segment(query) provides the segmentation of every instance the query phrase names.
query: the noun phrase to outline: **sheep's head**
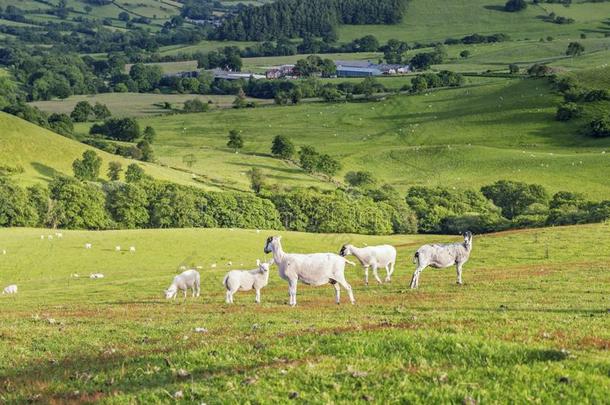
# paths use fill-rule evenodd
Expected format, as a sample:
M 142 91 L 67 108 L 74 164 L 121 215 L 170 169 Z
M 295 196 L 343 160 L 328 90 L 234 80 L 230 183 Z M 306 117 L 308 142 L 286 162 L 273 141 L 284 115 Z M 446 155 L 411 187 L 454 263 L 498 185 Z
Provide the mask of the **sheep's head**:
M 177 288 L 176 286 L 172 284 L 168 289 L 164 291 L 166 300 L 167 299 L 170 299 L 174 297 L 177 293 Z
M 343 245 L 339 253 L 340 256 L 345 257 L 352 254 L 351 250 L 352 246 L 353 245 L 348 244 L 344 244 L 346 245 Z
M 257 261 L 257 265 L 259 269 L 260 272 L 263 273 L 269 272 L 270 268 L 270 267 L 273 263 L 273 260 L 272 260 L 268 262 L 260 262 L 258 259 Z
M 264 253 L 267 254 L 272 252 L 275 247 L 277 247 L 278 244 L 281 238 L 281 236 L 272 236 L 267 238 L 264 249 Z
M 464 239 L 464 243 L 467 245 L 471 245 L 472 244 L 472 240 L 473 236 L 472 232 L 468 231 L 466 231 L 463 235 Z

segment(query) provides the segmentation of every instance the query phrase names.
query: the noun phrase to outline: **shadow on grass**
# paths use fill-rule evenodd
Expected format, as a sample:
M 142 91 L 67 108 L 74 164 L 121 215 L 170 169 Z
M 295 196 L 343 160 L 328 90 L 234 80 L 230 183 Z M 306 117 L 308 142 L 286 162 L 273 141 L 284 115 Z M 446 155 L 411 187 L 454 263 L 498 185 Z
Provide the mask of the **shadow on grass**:
M 39 174 L 46 178 L 50 179 L 62 173 L 51 167 L 38 162 L 32 162 L 31 165 Z
M 505 12 L 504 6 L 498 5 L 487 5 L 483 6 L 485 9 L 493 11 L 498 11 Z

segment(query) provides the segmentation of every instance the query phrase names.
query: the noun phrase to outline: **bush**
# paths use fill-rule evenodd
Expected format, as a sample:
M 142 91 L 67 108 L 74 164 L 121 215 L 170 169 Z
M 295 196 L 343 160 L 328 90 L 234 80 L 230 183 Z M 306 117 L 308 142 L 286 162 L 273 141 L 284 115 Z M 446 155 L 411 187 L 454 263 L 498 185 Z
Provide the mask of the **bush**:
M 209 110 L 209 105 L 205 103 L 199 99 L 195 98 L 196 99 L 186 100 L 184 103 L 183 108 L 183 112 L 188 113 L 205 112 Z
M 502 215 L 508 219 L 512 219 L 517 216 L 523 214 L 530 205 L 536 203 L 546 204 L 548 200 L 548 196 L 546 190 L 542 186 L 534 184 L 528 184 L 524 183 L 504 180 L 500 180 L 490 185 L 485 186 L 481 188 L 482 194 L 493 202 L 494 204 L 502 209 Z
M 345 180 L 350 186 L 355 187 L 361 187 L 365 188 L 367 187 L 371 187 L 375 185 L 376 181 L 372 173 L 367 171 L 359 171 L 355 172 L 351 171 L 345 174 Z
M 130 142 L 140 137 L 140 128 L 138 122 L 133 118 L 109 118 L 101 124 L 95 124 L 91 127 L 90 132 L 91 135 L 102 135 L 108 138 L 123 141 Z
M 527 8 L 527 4 L 525 0 L 508 0 L 505 4 L 504 9 L 505 11 L 510 12 L 516 12 L 521 11 Z
M 13 181 L 9 178 L 0 176 L 0 227 L 27 226 L 35 226 L 38 221 L 38 217 L 37 212 L 29 202 L 27 193 Z
M 107 229 L 110 225 L 110 220 L 107 212 L 105 208 L 105 195 L 97 185 L 81 182 L 77 180 L 66 177 L 58 177 L 49 184 L 50 195 L 54 202 L 51 223 L 55 226 L 71 229 Z
M 583 112 L 583 108 L 577 104 L 571 102 L 567 102 L 560 105 L 557 110 L 556 115 L 556 119 L 559 121 L 568 121 L 574 118 L 581 117 Z
M 278 135 L 273 139 L 271 151 L 274 156 L 279 157 L 283 159 L 290 159 L 294 156 L 295 152 L 295 147 L 293 143 L 286 137 L 282 135 Z
M 606 117 L 601 117 L 591 121 L 588 125 L 587 128 L 589 135 L 599 138 L 610 137 L 610 118 Z

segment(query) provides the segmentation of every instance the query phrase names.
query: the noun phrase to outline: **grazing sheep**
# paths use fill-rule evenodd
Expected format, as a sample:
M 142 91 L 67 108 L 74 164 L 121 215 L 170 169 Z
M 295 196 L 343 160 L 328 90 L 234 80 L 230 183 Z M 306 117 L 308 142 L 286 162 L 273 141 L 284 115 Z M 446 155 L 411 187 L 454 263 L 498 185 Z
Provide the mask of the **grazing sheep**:
M 55 236 L 60 239 L 63 238 L 63 234 L 58 232 L 57 233 L 56 231 Z
M 136 252 L 136 248 L 133 246 L 131 246 L 129 250 L 130 250 L 131 253 L 135 253 Z
M 419 278 L 422 271 L 429 266 L 435 268 L 444 268 L 455 265 L 457 273 L 457 284 L 462 285 L 462 265 L 468 261 L 472 248 L 472 233 L 468 231 L 463 234 L 464 242 L 460 243 L 440 244 L 428 244 L 420 247 L 414 255 L 413 262 L 418 265 L 413 275 L 410 285 L 412 289 L 419 287 Z
M 44 235 L 40 235 L 40 239 L 43 240 L 45 239 L 45 236 Z
M 115 251 L 119 252 L 121 251 L 121 247 L 122 246 L 118 245 L 116 246 L 115 247 Z
M 236 291 L 247 291 L 254 289 L 256 294 L 255 297 L 255 302 L 260 304 L 260 290 L 268 285 L 270 267 L 273 263 L 273 260 L 267 263 L 262 263 L 257 258 L 257 269 L 249 270 L 232 270 L 223 278 L 223 284 L 227 290 L 226 295 L 226 304 L 233 304 L 233 296 Z
M 2 251 L 2 255 L 6 255 L 7 252 L 4 248 Z
M 216 262 L 215 264 L 214 262 L 212 265 L 211 263 L 211 268 L 216 268 L 217 266 Z
M 15 294 L 18 292 L 18 288 L 17 285 L 13 284 L 4 288 L 2 294 Z
M 166 299 L 176 298 L 178 290 L 184 291 L 183 292 L 185 300 L 187 296 L 187 290 L 191 288 L 193 297 L 200 297 L 200 274 L 196 270 L 190 269 L 174 277 L 173 282 L 165 292 Z
M 397 253 L 395 248 L 389 245 L 371 246 L 367 246 L 362 248 L 358 248 L 350 244 L 346 244 L 341 249 L 339 255 L 344 257 L 350 255 L 354 255 L 365 269 L 365 282 L 368 286 L 368 279 L 369 267 L 373 269 L 373 274 L 378 283 L 382 283 L 382 282 L 378 275 L 377 269 L 383 266 L 386 270 L 386 276 L 385 281 L 389 282 L 394 271 Z
M 300 281 L 308 285 L 319 286 L 329 283 L 335 288 L 336 296 L 336 304 L 340 303 L 340 284 L 347 292 L 353 305 L 355 302 L 351 286 L 346 280 L 344 275 L 345 263 L 355 264 L 336 254 L 330 253 L 300 254 L 290 254 L 283 251 L 280 240 L 282 236 L 274 236 L 267 239 L 264 249 L 264 253 L 273 253 L 273 258 L 279 269 L 279 273 L 280 277 L 289 282 L 289 292 L 290 300 L 289 305 L 296 306 L 297 282 Z
M 48 240 L 53 240 L 53 235 L 48 235 L 47 239 L 48 237 Z
M 90 275 L 90 279 L 99 279 L 104 278 L 104 275 L 101 273 L 93 273 Z
M 92 244 L 90 243 L 86 243 L 85 245 L 85 249 L 90 249 L 92 248 Z

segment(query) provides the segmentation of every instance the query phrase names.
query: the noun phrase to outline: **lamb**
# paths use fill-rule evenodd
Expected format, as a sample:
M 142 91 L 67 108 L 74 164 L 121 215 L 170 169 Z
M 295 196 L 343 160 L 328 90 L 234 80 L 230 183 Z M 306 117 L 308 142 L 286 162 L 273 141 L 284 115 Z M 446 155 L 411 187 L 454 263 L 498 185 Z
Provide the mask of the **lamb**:
M 133 246 L 131 246 L 129 250 L 130 250 L 131 253 L 135 253 L 136 252 L 136 248 Z
M 371 246 L 367 246 L 362 248 L 358 248 L 350 244 L 345 244 L 341 249 L 339 255 L 344 257 L 350 255 L 354 255 L 365 269 L 365 284 L 368 285 L 369 266 L 373 269 L 373 274 L 378 283 L 382 284 L 382 282 L 378 275 L 377 269 L 383 266 L 386 270 L 386 276 L 385 281 L 390 282 L 394 269 L 397 253 L 395 248 L 389 245 Z
M 105 277 L 104 274 L 100 273 L 93 273 L 91 274 L 90 275 L 90 279 L 100 279 Z
M 261 289 L 267 286 L 269 278 L 269 271 L 270 267 L 273 263 L 273 260 L 261 263 L 257 258 L 257 269 L 249 270 L 233 270 L 227 273 L 223 280 L 223 284 L 227 290 L 226 293 L 226 304 L 233 304 L 233 295 L 238 291 L 248 291 L 254 289 L 256 294 L 255 297 L 255 302 L 260 304 L 260 293 Z
M 174 277 L 173 282 L 165 292 L 166 299 L 176 298 L 178 290 L 183 291 L 185 301 L 186 300 L 187 294 L 187 290 L 191 288 L 193 297 L 200 297 L 200 274 L 195 270 L 191 269 L 185 271 L 178 275 Z
M 90 243 L 86 243 L 85 245 L 85 249 L 90 249 L 92 248 L 92 244 Z
M 346 259 L 336 254 L 330 253 L 300 254 L 290 254 L 283 251 L 281 244 L 281 236 L 274 236 L 267 239 L 264 249 L 264 253 L 273 253 L 274 262 L 278 265 L 280 277 L 288 282 L 289 286 L 289 295 L 290 299 L 289 303 L 292 307 L 296 305 L 297 283 L 300 281 L 308 285 L 319 286 L 329 283 L 335 288 L 336 304 L 340 303 L 340 285 L 346 290 L 349 296 L 351 303 L 355 304 L 352 288 L 345 278 L 344 271 L 346 263 L 354 264 Z
M 422 271 L 429 266 L 435 268 L 445 268 L 455 264 L 457 275 L 457 284 L 462 286 L 462 266 L 468 261 L 472 248 L 472 239 L 473 235 L 469 230 L 463 234 L 464 240 L 462 243 L 441 244 L 430 244 L 420 247 L 414 255 L 413 262 L 418 265 L 414 273 L 409 287 L 413 289 L 419 287 L 419 278 Z
M 18 292 L 18 288 L 17 285 L 13 284 L 8 286 L 3 289 L 2 294 L 15 294 Z

